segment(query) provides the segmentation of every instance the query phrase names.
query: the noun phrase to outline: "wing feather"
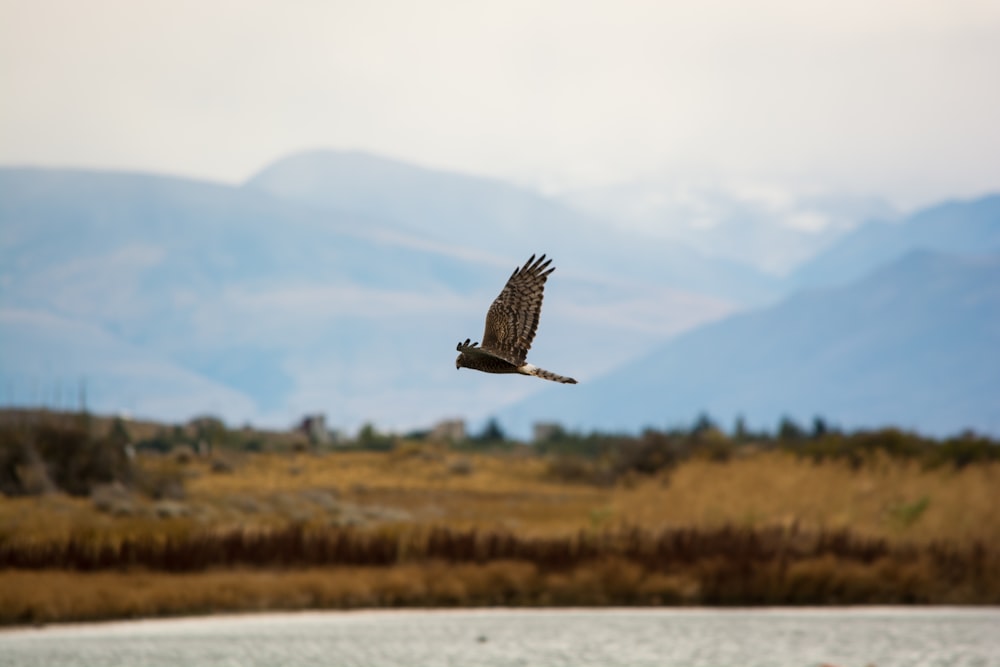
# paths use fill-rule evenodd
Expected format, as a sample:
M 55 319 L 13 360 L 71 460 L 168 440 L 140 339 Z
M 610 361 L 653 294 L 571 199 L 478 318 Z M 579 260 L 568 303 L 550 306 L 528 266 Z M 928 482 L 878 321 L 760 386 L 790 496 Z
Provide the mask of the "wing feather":
M 544 285 L 548 277 L 555 269 L 549 266 L 552 260 L 547 260 L 544 254 L 536 260 L 534 253 L 523 266 L 515 269 L 503 289 L 488 310 L 482 344 L 483 349 L 516 365 L 524 364 L 538 326 L 543 298 Z

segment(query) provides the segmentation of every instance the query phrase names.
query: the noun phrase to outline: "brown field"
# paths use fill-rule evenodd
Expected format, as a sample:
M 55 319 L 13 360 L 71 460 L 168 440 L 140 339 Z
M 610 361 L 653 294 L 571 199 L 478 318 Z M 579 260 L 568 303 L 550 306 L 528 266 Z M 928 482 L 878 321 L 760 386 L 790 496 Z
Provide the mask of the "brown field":
M 928 468 L 910 460 L 879 455 L 858 468 L 839 461 L 811 462 L 784 452 L 747 449 L 721 463 L 695 456 L 653 475 L 628 474 L 609 486 L 559 481 L 552 473 L 553 460 L 522 447 L 496 452 L 458 451 L 445 446 L 410 442 L 386 452 L 356 451 L 250 453 L 220 449 L 213 457 L 143 453 L 136 462 L 144 478 L 172 491 L 156 497 L 112 485 L 80 498 L 58 493 L 0 498 L 0 623 L 28 623 L 268 609 L 483 605 L 935 603 L 1000 604 L 1000 463 Z
M 78 498 L 60 494 L 0 499 L 0 538 L 46 540 L 77 534 L 168 534 L 202 528 L 252 528 L 284 526 L 290 522 L 317 526 L 442 525 L 458 529 L 508 530 L 530 535 L 565 535 L 588 529 L 624 526 L 658 529 L 677 526 L 720 527 L 796 526 L 810 530 L 848 528 L 863 535 L 915 541 L 976 539 L 1000 544 L 1000 512 L 996 512 L 1000 482 L 1000 464 L 990 463 L 964 467 L 927 469 L 916 463 L 885 458 L 857 470 L 836 460 L 817 464 L 780 452 L 757 452 L 723 462 L 692 459 L 656 476 L 633 476 L 612 487 L 560 482 L 549 476 L 549 459 L 522 452 L 468 453 L 430 445 L 405 445 L 390 452 L 222 454 L 231 470 L 213 473 L 212 460 L 195 457 L 181 464 L 169 456 L 143 455 L 140 466 L 184 479 L 184 492 L 181 498 L 155 500 L 129 493 L 111 499 L 102 511 L 98 497 Z

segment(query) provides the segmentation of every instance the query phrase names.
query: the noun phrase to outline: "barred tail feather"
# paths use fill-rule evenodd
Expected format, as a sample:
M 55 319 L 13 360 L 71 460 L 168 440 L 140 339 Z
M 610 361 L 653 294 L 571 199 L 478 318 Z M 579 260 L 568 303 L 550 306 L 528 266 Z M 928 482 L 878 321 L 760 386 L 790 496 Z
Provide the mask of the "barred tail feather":
M 534 364 L 525 364 L 518 368 L 521 373 L 538 377 L 543 379 L 566 384 L 577 384 L 577 380 L 551 372 L 533 365 Z

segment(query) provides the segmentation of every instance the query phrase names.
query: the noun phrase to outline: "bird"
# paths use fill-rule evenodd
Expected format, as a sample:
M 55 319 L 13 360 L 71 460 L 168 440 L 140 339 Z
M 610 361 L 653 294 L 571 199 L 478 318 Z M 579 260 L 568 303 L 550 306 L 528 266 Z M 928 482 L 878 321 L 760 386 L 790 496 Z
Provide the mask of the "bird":
M 500 293 L 488 310 L 481 344 L 468 338 L 456 346 L 459 354 L 456 360 L 456 369 L 467 368 L 489 373 L 517 373 L 566 384 L 577 384 L 577 380 L 548 371 L 526 362 L 526 357 L 536 333 L 539 321 L 545 283 L 548 277 L 555 269 L 543 253 L 537 260 L 533 253 L 524 265 L 516 268 Z

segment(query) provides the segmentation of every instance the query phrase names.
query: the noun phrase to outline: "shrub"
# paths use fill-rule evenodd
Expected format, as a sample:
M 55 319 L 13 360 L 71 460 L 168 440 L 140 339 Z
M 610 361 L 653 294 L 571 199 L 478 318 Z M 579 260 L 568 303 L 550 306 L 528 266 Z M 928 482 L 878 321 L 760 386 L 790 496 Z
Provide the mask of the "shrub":
M 62 416 L 44 413 L 38 417 L 0 427 L 0 486 L 5 494 L 16 495 L 44 492 L 54 486 L 72 495 L 87 496 L 96 485 L 118 482 L 131 483 L 133 471 L 126 448 L 129 444 L 124 430 L 112 428 L 107 435 L 97 436 L 88 415 Z

